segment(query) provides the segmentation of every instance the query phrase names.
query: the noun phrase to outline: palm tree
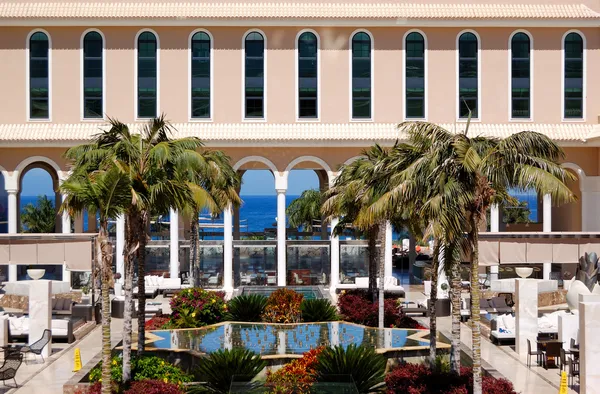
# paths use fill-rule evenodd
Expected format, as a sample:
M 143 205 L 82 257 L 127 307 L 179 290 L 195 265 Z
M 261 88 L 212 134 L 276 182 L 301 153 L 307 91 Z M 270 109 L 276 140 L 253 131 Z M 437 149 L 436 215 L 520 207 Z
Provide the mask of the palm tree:
M 23 232 L 30 233 L 54 233 L 56 224 L 56 213 L 54 204 L 47 196 L 43 195 L 42 196 L 38 196 L 36 204 L 29 203 L 25 206 L 21 215 L 21 220 L 25 228 Z
M 301 196 L 290 203 L 286 210 L 286 214 L 290 227 L 298 228 L 302 227 L 305 232 L 313 232 L 313 223 L 317 220 L 321 220 L 321 208 L 323 200 L 323 194 L 321 191 L 314 189 L 310 189 L 302 192 Z
M 102 394 L 111 394 L 111 352 L 109 284 L 112 274 L 112 263 L 113 259 L 112 246 L 108 236 L 108 222 L 110 218 L 114 218 L 123 213 L 129 204 L 131 197 L 128 179 L 114 166 L 98 170 L 92 170 L 84 163 L 80 166 L 76 165 L 71 174 L 60 186 L 61 192 L 67 196 L 61 207 L 61 212 L 65 211 L 72 215 L 79 214 L 85 210 L 99 213 L 100 217 L 99 235 L 96 239 L 96 261 L 101 262 L 100 273 L 101 277 L 102 315 Z M 73 148 L 66 152 L 66 157 L 74 161 L 78 148 Z

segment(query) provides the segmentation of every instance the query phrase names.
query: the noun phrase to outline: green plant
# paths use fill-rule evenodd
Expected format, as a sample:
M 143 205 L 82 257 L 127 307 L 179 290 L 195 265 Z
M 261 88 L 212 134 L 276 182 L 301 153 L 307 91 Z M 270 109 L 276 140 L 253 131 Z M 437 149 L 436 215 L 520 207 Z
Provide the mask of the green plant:
M 172 312 L 171 317 L 170 326 L 174 328 L 195 328 L 217 323 L 223 321 L 223 317 L 227 310 L 227 307 L 223 299 L 224 295 L 218 292 L 207 291 L 201 288 L 184 289 L 174 295 L 170 303 Z
M 275 372 L 268 371 L 265 385 L 271 394 L 285 394 L 289 393 L 300 394 L 310 393 L 311 387 L 316 380 L 316 372 L 315 368 L 318 361 L 318 355 L 323 351 L 324 347 L 319 347 L 303 354 L 302 358 L 294 360 Z
M 181 388 L 177 385 L 172 383 L 168 383 L 163 380 L 154 379 L 156 380 L 146 380 L 133 382 L 128 390 L 123 394 L 184 394 Z
M 266 366 L 266 362 L 262 360 L 259 355 L 249 350 L 240 348 L 232 348 L 218 351 L 210 354 L 201 362 L 197 368 L 198 375 L 205 385 L 195 385 L 188 390 L 188 393 L 200 393 L 204 392 L 223 393 L 228 393 L 230 388 L 232 377 L 237 375 L 246 377 L 251 381 Z
M 292 290 L 284 288 L 274 291 L 269 297 L 262 318 L 263 321 L 271 323 L 296 323 L 300 322 L 300 306 L 303 299 L 303 295 Z
M 84 295 L 88 295 L 90 291 L 90 288 L 86 285 L 81 288 Z
M 132 379 L 138 381 L 149 379 L 153 379 L 160 380 L 166 383 L 172 383 L 180 386 L 184 383 L 192 380 L 191 376 L 175 366 L 158 357 L 152 356 L 147 356 L 138 358 L 132 358 Z M 111 380 L 116 383 L 122 383 L 122 357 L 116 356 L 111 359 Z M 90 371 L 89 378 L 90 382 L 96 382 L 101 380 L 101 369 L 98 365 Z
M 357 387 L 359 393 L 366 393 L 371 392 L 373 388 L 383 382 L 384 378 L 385 369 L 387 361 L 382 355 L 376 353 L 374 349 L 363 346 L 357 346 L 352 344 L 345 348 L 340 345 L 326 348 L 318 355 L 318 363 L 316 367 L 318 377 L 330 375 L 351 375 Z
M 44 195 L 42 196 L 38 196 L 36 204 L 27 204 L 23 209 L 21 216 L 21 220 L 26 232 L 29 233 L 55 233 L 56 214 L 57 215 L 53 202 Z
M 242 295 L 235 297 L 228 302 L 228 312 L 225 316 L 226 320 L 244 322 L 261 322 L 261 317 L 267 304 L 267 298 L 259 294 L 251 294 L 249 295 Z
M 310 300 L 306 299 L 301 302 L 300 308 L 302 316 L 302 320 L 305 322 L 321 322 L 338 320 L 338 316 L 336 307 L 332 305 L 328 299 L 312 299 Z

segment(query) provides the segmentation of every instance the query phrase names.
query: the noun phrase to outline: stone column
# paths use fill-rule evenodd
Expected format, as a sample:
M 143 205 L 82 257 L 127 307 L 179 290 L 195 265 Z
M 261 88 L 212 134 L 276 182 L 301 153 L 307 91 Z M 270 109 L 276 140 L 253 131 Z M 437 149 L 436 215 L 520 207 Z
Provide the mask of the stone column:
M 29 345 L 37 341 L 42 337 L 44 330 L 51 329 L 52 307 L 52 281 L 46 280 L 35 280 L 29 282 Z M 51 340 L 44 348 L 41 355 L 45 358 L 52 354 Z
M 551 232 L 552 230 L 552 208 L 551 203 L 552 203 L 550 194 L 545 194 L 543 197 L 543 232 Z
M 95 211 L 88 211 L 87 214 L 88 218 L 88 222 L 87 233 L 97 233 L 97 215 L 96 217 L 97 212 Z
M 500 212 L 498 204 L 493 204 L 490 209 L 490 231 L 493 232 L 499 232 L 500 230 L 499 223 L 500 225 Z
M 340 220 L 336 218 L 331 221 L 330 251 L 330 292 L 335 293 L 335 289 L 336 289 L 339 282 L 340 258 L 340 250 L 339 237 L 333 235 L 334 228 Z
M 170 278 L 179 278 L 179 218 L 178 211 L 172 208 L 169 210 L 170 230 L 170 267 L 169 271 L 170 273 Z
M 529 339 L 533 345 L 535 343 L 538 333 L 538 288 L 537 281 L 532 279 L 515 279 L 515 311 L 516 329 L 515 338 L 516 352 L 522 356 L 527 354 L 527 340 Z
M 277 282 L 278 286 L 286 286 L 286 215 L 285 211 L 286 207 L 286 189 L 277 189 L 277 265 L 278 277 Z
M 121 274 L 121 279 L 119 280 L 122 284 L 125 278 L 124 259 L 124 255 L 123 255 L 125 243 L 125 215 L 119 215 L 116 220 L 116 243 L 115 247 L 116 261 L 116 271 Z
M 384 277 L 391 277 L 393 268 L 393 257 L 392 253 L 393 247 L 392 248 L 393 238 L 393 232 L 391 222 L 386 221 L 385 232 L 385 238 L 384 261 Z
M 81 214 L 75 216 L 74 219 L 74 232 L 78 234 L 80 234 L 84 232 L 83 218 L 83 213 L 79 213 Z M 68 228 L 68 233 L 70 233 L 70 222 Z
M 8 199 L 8 234 L 17 234 L 18 230 L 18 201 L 17 197 L 18 191 L 17 189 L 7 189 Z M 17 264 L 9 264 L 8 271 L 8 280 L 11 282 L 17 282 Z
M 577 343 L 579 341 L 578 337 L 579 325 L 579 315 L 558 315 L 558 340 L 563 342 L 563 348 L 567 351 L 570 347 L 570 341 L 573 337 Z
M 551 262 L 544 262 L 543 265 L 543 279 L 546 280 L 550 280 L 550 276 L 552 264 Z
M 230 204 L 224 211 L 224 260 L 223 283 L 226 292 L 229 292 L 233 291 L 233 243 L 232 208 Z
M 598 321 L 600 321 L 600 302 L 596 301 L 579 302 L 579 338 L 580 360 L 580 394 L 595 394 L 600 392 L 600 368 L 597 367 L 600 365 L 600 338 L 598 335 Z

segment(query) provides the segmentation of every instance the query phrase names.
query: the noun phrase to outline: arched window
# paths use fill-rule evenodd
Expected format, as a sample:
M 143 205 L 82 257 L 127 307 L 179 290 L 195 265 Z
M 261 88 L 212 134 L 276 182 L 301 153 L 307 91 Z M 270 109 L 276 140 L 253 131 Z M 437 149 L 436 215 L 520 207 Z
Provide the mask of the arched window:
M 318 118 L 318 43 L 316 35 L 311 32 L 303 32 L 298 39 L 298 114 L 299 118 Z
M 157 54 L 158 48 L 156 36 L 152 32 L 146 31 L 140 34 L 138 38 L 137 59 L 137 118 L 152 118 L 157 116 Z
M 264 102 L 265 94 L 264 90 L 265 84 L 265 77 L 264 73 L 265 67 L 264 57 L 265 53 L 264 36 L 258 32 L 250 32 L 245 38 L 245 118 L 264 118 L 265 114 Z
M 103 39 L 99 32 L 91 31 L 84 36 L 83 43 L 83 118 L 103 118 Z
M 583 118 L 583 59 L 584 47 L 583 38 L 575 32 L 571 32 L 564 38 L 564 118 Z
M 479 72 L 478 67 L 478 40 L 474 33 L 466 32 L 459 37 L 459 90 L 458 94 L 459 104 L 459 118 L 468 118 L 470 109 L 472 118 L 478 118 L 478 103 L 478 77 Z
M 211 40 L 208 34 L 204 32 L 197 32 L 192 36 L 191 43 L 191 118 L 211 118 L 211 112 Z
M 531 45 L 529 36 L 521 31 L 513 35 L 511 42 L 511 118 L 530 118 L 531 114 L 530 100 L 531 94 L 531 71 L 530 67 L 531 61 Z
M 372 101 L 371 96 L 371 82 L 372 78 L 371 61 L 371 38 L 366 32 L 358 32 L 352 38 L 352 119 L 371 119 L 371 105 Z
M 43 32 L 39 31 L 32 34 L 29 40 L 29 117 L 32 119 L 49 119 L 50 114 L 49 83 L 49 53 L 50 49 L 48 36 Z
M 406 36 L 405 43 L 405 118 L 425 118 L 425 43 L 424 38 L 419 32 L 411 32 Z

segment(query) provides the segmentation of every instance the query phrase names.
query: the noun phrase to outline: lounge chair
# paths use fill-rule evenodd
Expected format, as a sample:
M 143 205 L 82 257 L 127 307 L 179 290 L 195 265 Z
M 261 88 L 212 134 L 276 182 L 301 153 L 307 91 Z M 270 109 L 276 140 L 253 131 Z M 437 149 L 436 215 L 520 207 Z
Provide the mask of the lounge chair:
M 45 329 L 42 335 L 41 339 L 27 346 L 20 347 L 19 350 L 22 354 L 30 353 L 34 354 L 34 357 L 38 355 L 42 357 L 42 361 L 45 362 L 44 358 L 42 354 L 42 351 L 51 340 L 51 330 Z
M 495 310 L 492 305 L 491 306 L 489 302 L 487 299 L 481 298 L 480 301 L 480 314 L 486 314 L 495 312 Z
M 528 338 L 527 340 L 528 351 L 527 356 L 527 366 L 530 367 L 531 365 L 531 356 L 535 354 L 537 361 L 538 366 L 540 362 L 541 352 L 536 349 L 535 351 L 532 351 L 531 344 L 530 340 Z
M 513 311 L 506 303 L 506 301 L 504 297 L 493 297 L 490 303 L 497 313 L 502 314 L 508 313 L 512 313 Z
M 13 380 L 15 384 L 15 388 L 18 387 L 15 377 L 17 372 L 19 368 L 22 363 L 23 358 L 23 354 L 19 352 L 9 352 L 5 357 L 4 364 L 0 368 L 0 381 L 1 379 L 6 386 L 6 380 Z

